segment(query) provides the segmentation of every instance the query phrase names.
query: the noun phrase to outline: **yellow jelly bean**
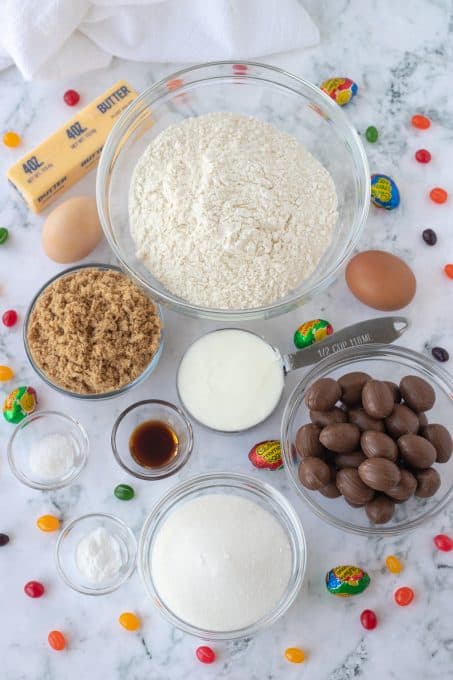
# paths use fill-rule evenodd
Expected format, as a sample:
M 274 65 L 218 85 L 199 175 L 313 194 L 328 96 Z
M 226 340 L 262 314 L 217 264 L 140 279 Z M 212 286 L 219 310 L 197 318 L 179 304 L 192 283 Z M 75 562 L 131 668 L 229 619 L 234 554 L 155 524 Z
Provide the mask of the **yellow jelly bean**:
M 16 133 L 12 131 L 8 131 L 4 133 L 3 138 L 3 143 L 8 147 L 16 147 L 20 144 L 21 140 L 20 136 Z
M 138 616 L 131 612 L 123 612 L 119 617 L 119 622 L 126 630 L 130 631 L 134 631 L 139 629 L 141 625 L 141 622 Z
M 0 381 L 4 382 L 8 381 L 14 377 L 14 373 L 10 367 L 2 365 L 0 365 Z
M 285 656 L 288 661 L 292 663 L 303 663 L 305 660 L 305 654 L 303 650 L 299 648 L 295 647 L 296 648 L 287 648 L 285 651 Z
M 396 574 L 400 573 L 403 569 L 403 565 L 400 560 L 396 557 L 392 555 L 390 555 L 385 559 L 387 569 L 391 572 L 391 573 Z
M 56 516 L 50 515 L 42 515 L 37 520 L 37 526 L 41 531 L 46 532 L 52 532 L 58 530 L 60 526 L 60 520 Z

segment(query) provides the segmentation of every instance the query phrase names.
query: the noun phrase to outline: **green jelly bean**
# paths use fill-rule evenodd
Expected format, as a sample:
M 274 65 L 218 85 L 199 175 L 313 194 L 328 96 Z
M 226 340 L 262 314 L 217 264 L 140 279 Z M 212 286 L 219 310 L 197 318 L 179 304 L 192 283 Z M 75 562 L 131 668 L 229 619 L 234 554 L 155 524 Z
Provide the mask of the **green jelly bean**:
M 120 484 L 115 487 L 114 491 L 114 495 L 120 500 L 128 501 L 134 498 L 134 491 L 132 487 L 128 485 L 124 484 Z
M 365 134 L 367 141 L 371 143 L 375 143 L 377 141 L 378 137 L 378 132 L 377 128 L 373 126 L 369 126 L 366 130 Z
M 7 240 L 9 235 L 8 229 L 4 228 L 0 228 L 0 245 L 4 244 Z

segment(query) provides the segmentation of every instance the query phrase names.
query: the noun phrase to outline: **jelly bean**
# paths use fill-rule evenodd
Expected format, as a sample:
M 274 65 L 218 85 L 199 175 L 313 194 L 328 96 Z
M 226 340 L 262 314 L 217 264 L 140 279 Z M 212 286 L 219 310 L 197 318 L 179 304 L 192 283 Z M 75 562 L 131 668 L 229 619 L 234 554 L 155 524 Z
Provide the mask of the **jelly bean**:
M 376 127 L 374 126 L 370 126 L 366 129 L 365 134 L 366 138 L 368 142 L 373 143 L 377 142 L 378 136 L 378 131 Z
M 293 648 L 287 648 L 285 651 L 285 656 L 288 661 L 292 663 L 303 663 L 305 660 L 305 655 L 304 651 L 300 648 L 295 647 Z
M 386 559 L 385 561 L 387 569 L 391 572 L 391 573 L 396 574 L 400 573 L 403 569 L 403 565 L 399 559 L 393 555 L 389 555 Z
M 0 365 L 0 382 L 4 382 L 8 381 L 14 377 L 14 373 L 10 367 L 6 366 Z
M 450 552 L 453 548 L 453 539 L 448 536 L 444 534 L 439 534 L 434 537 L 434 542 L 438 550 L 445 552 Z
M 205 664 L 209 664 L 213 663 L 216 659 L 216 655 L 214 651 L 211 647 L 207 646 L 201 646 L 196 649 L 196 657 L 200 662 Z
M 181 79 L 173 79 L 168 81 L 167 81 L 166 85 L 168 90 L 171 91 L 178 89 L 183 85 L 183 80 Z
M 425 229 L 422 233 L 422 237 L 425 242 L 427 245 L 434 246 L 437 242 L 437 235 L 435 231 L 431 229 Z
M 412 116 L 411 121 L 412 126 L 418 129 L 423 129 L 421 130 L 427 129 L 430 127 L 431 123 L 430 119 L 420 114 L 416 114 Z
M 434 358 L 438 361 L 441 362 L 445 362 L 449 360 L 449 355 L 448 351 L 444 348 L 436 346 L 432 348 L 431 353 Z
M 400 606 L 407 606 L 413 601 L 414 597 L 414 591 L 409 587 L 400 587 L 395 591 L 394 596 L 395 602 Z
M 14 326 L 17 321 L 17 312 L 14 310 L 8 310 L 2 314 L 2 320 L 3 324 L 7 327 L 11 327 Z
M 48 643 L 53 649 L 57 651 L 61 651 L 65 649 L 66 645 L 66 640 L 64 636 L 61 632 L 57 630 L 52 630 L 48 635 Z
M 415 159 L 420 163 L 425 164 L 430 162 L 431 160 L 431 154 L 428 150 L 424 149 L 420 149 L 415 152 Z
M 448 198 L 448 194 L 447 191 L 440 187 L 435 187 L 430 191 L 429 195 L 432 201 L 436 203 L 437 204 L 442 204 L 446 202 Z
M 44 594 L 45 590 L 43 584 L 37 581 L 30 581 L 25 584 L 24 589 L 25 594 L 32 598 L 40 598 Z
M 238 63 L 233 65 L 233 71 L 237 72 L 238 73 L 244 73 L 248 70 L 248 66 L 246 64 L 242 64 Z
M 453 279 L 453 264 L 446 264 L 444 267 L 444 271 L 448 278 Z
M 65 92 L 63 97 L 65 102 L 68 106 L 74 106 L 79 102 L 80 98 L 80 94 L 76 91 L 72 89 L 69 90 Z
M 138 616 L 131 612 L 123 612 L 119 617 L 119 624 L 129 631 L 135 631 L 139 629 L 141 625 L 141 622 Z
M 134 491 L 132 487 L 128 485 L 124 484 L 120 484 L 115 487 L 114 491 L 114 495 L 120 500 L 127 501 L 133 499 L 134 495 Z
M 4 133 L 3 138 L 3 142 L 6 146 L 11 148 L 16 147 L 20 144 L 21 140 L 20 136 L 16 133 L 12 131 L 9 131 Z
M 4 244 L 7 240 L 9 235 L 9 233 L 8 229 L 2 227 L 1 229 L 0 227 L 0 245 Z
M 368 630 L 372 630 L 376 628 L 377 624 L 377 618 L 375 613 L 371 610 L 367 609 L 362 612 L 360 616 L 360 620 L 363 627 Z
M 50 515 L 43 515 L 38 518 L 36 524 L 39 529 L 44 532 L 52 532 L 58 530 L 60 526 L 60 520 L 56 516 Z
M 0 547 L 2 547 L 8 544 L 10 540 L 9 536 L 7 534 L 1 533 L 0 534 Z

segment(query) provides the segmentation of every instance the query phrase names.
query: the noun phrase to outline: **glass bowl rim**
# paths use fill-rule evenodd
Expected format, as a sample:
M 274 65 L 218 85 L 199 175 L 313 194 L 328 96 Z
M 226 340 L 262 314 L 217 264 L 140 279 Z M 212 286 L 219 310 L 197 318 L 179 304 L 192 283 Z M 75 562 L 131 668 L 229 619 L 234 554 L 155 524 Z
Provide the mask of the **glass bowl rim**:
M 111 446 L 116 461 L 126 472 L 139 479 L 146 481 L 154 481 L 166 478 L 171 476 L 180 470 L 188 461 L 192 453 L 194 444 L 194 437 L 192 425 L 189 419 L 184 411 L 174 404 L 165 400 L 155 399 L 146 399 L 134 403 L 125 408 L 116 419 L 113 426 L 111 436 Z M 135 409 L 146 405 L 157 405 L 162 406 L 176 413 L 182 420 L 186 428 L 188 435 L 188 441 L 184 455 L 180 456 L 180 460 L 178 465 L 169 470 L 167 466 L 160 468 L 156 468 L 156 474 L 148 475 L 140 473 L 127 466 L 120 456 L 116 443 L 116 437 L 119 426 L 124 418 Z
M 195 475 L 171 488 L 157 500 L 143 524 L 138 543 L 138 569 L 142 583 L 155 605 L 170 624 L 191 635 L 207 640 L 231 640 L 250 636 L 272 624 L 287 612 L 299 593 L 305 576 L 307 561 L 307 544 L 303 527 L 297 512 L 284 494 L 267 482 L 242 473 L 235 473 L 223 471 Z M 280 603 L 269 614 L 258 621 L 243 628 L 232 631 L 208 631 L 189 624 L 178 617 L 169 609 L 158 593 L 154 586 L 149 567 L 149 551 L 146 550 L 169 511 L 187 498 L 198 492 L 208 492 L 212 489 L 225 487 L 247 492 L 251 496 L 258 496 L 265 501 L 264 505 L 271 506 L 278 518 L 282 513 L 289 525 L 290 531 L 279 517 L 279 521 L 287 535 L 291 534 L 295 549 L 291 545 L 293 573 Z
M 412 530 L 439 514 L 453 500 L 453 484 L 441 502 L 436 503 L 431 509 L 417 518 L 403 523 L 397 526 L 376 525 L 367 527 L 358 525 L 351 522 L 339 519 L 330 511 L 325 510 L 315 503 L 296 478 L 291 451 L 291 442 L 289 438 L 289 431 L 293 423 L 294 416 L 302 402 L 302 395 L 307 386 L 315 380 L 326 375 L 328 371 L 343 367 L 354 366 L 357 362 L 370 359 L 392 360 L 399 364 L 398 359 L 406 359 L 413 362 L 416 366 L 418 371 L 434 374 L 437 380 L 443 384 L 442 390 L 445 396 L 450 398 L 453 407 L 453 377 L 443 368 L 439 367 L 427 357 L 411 349 L 396 345 L 370 345 L 368 346 L 350 347 L 320 360 L 296 385 L 290 395 L 285 406 L 281 422 L 281 435 L 282 453 L 286 474 L 299 496 L 315 515 L 332 526 L 348 532 L 364 536 L 396 536 Z M 449 392 L 445 387 L 449 385 Z
M 110 513 L 89 513 L 79 516 L 70 521 L 62 527 L 55 546 L 54 555 L 55 562 L 58 574 L 68 587 L 82 594 L 92 596 L 97 596 L 111 593 L 115 591 L 125 583 L 131 576 L 135 570 L 137 559 L 137 540 L 131 528 L 121 519 Z M 133 552 L 130 556 L 127 570 L 118 582 L 103 588 L 92 588 L 76 585 L 66 574 L 61 564 L 61 549 L 66 534 L 81 522 L 93 518 L 100 518 L 105 519 L 121 527 L 128 536 L 128 540 Z
M 68 486 L 78 478 L 86 465 L 89 451 L 89 439 L 86 431 L 83 425 L 75 418 L 63 412 L 54 410 L 37 410 L 28 415 L 16 425 L 7 443 L 7 456 L 10 468 L 15 477 L 22 483 L 28 487 L 43 491 L 54 490 Z M 80 433 L 82 440 L 81 462 L 67 479 L 48 483 L 41 482 L 37 482 L 28 479 L 16 465 L 13 449 L 14 442 L 23 427 L 32 423 L 37 417 L 56 416 L 70 422 Z
M 28 342 L 28 327 L 31 314 L 38 300 L 48 287 L 56 281 L 70 274 L 87 269 L 95 269 L 110 270 L 127 277 L 125 271 L 116 265 L 95 262 L 72 266 L 56 274 L 44 283 L 33 297 L 26 311 L 22 332 L 24 348 L 28 359 L 35 373 L 50 387 L 61 394 L 76 399 L 90 401 L 98 401 L 110 399 L 120 395 L 140 384 L 153 372 L 162 354 L 164 341 L 164 326 L 163 311 L 161 305 L 151 297 L 149 291 L 144 289 L 132 278 L 128 277 L 154 304 L 161 324 L 161 331 L 159 347 L 141 374 L 131 382 L 113 391 L 95 394 L 84 394 L 71 391 L 54 383 L 40 368 L 34 361 Z
M 139 285 L 149 291 L 154 298 L 179 312 L 196 317 L 229 322 L 271 317 L 288 312 L 300 305 L 303 301 L 324 291 L 333 281 L 343 268 L 358 242 L 367 219 L 370 203 L 370 193 L 366 190 L 359 200 L 360 206 L 355 220 L 349 228 L 349 245 L 340 259 L 336 258 L 335 265 L 314 285 L 306 291 L 288 299 L 274 302 L 260 307 L 235 310 L 205 307 L 191 303 L 163 288 L 159 290 L 144 277 L 127 263 L 111 232 L 109 216 L 103 205 L 109 203 L 108 195 L 104 201 L 104 195 L 109 175 L 112 168 L 122 151 L 121 139 L 134 122 L 133 112 L 135 107 L 145 103 L 151 104 L 156 101 L 153 97 L 168 81 L 181 80 L 185 75 L 201 73 L 200 78 L 188 85 L 203 83 L 224 78 L 226 74 L 203 77 L 203 72 L 214 67 L 234 66 L 239 60 L 221 60 L 196 64 L 174 72 L 161 79 L 143 90 L 126 108 L 115 123 L 108 136 L 101 152 L 96 179 L 96 199 L 99 216 L 103 231 L 108 243 L 124 272 Z M 342 128 L 348 141 L 351 153 L 360 169 L 361 180 L 364 187 L 368 187 L 370 174 L 367 156 L 357 131 L 340 106 L 318 87 L 309 81 L 278 67 L 250 60 L 240 60 L 241 64 L 259 69 L 269 74 L 268 78 L 241 73 L 232 73 L 227 75 L 242 81 L 262 80 L 273 85 L 279 85 L 271 79 L 272 74 L 291 80 L 306 91 L 310 97 L 326 108 L 329 113 L 329 119 Z M 177 90 L 184 90 L 185 86 L 184 82 Z M 160 99 L 165 95 L 159 95 L 156 99 Z M 302 96 L 296 89 L 292 90 Z

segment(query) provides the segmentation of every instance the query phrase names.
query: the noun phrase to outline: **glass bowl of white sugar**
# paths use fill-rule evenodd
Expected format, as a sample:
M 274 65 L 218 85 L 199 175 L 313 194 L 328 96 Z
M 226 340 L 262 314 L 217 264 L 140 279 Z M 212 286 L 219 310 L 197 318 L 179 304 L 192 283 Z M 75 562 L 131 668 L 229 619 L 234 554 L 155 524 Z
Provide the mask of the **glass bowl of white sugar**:
M 143 526 L 138 549 L 138 568 L 147 592 L 166 619 L 179 629 L 206 640 L 230 640 L 250 636 L 274 622 L 283 615 L 295 600 L 303 581 L 306 564 L 306 541 L 299 518 L 289 502 L 273 486 L 245 475 L 224 472 L 201 475 L 190 479 L 173 488 L 158 501 Z
M 89 446 L 88 436 L 82 424 L 72 417 L 63 413 L 55 411 L 38 411 L 28 416 L 17 425 L 12 434 L 8 444 L 7 453 L 11 470 L 18 480 L 24 484 L 35 489 L 46 491 L 64 487 L 74 482 L 78 477 L 86 464 Z
M 368 163 L 360 138 L 343 109 L 316 86 L 278 68 L 257 63 L 225 61 L 198 65 L 175 73 L 144 91 L 119 118 L 104 145 L 97 174 L 97 205 L 104 232 L 123 270 L 159 301 L 192 316 L 230 322 L 277 316 L 290 310 L 326 289 L 343 269 L 357 243 L 368 214 L 370 191 Z

